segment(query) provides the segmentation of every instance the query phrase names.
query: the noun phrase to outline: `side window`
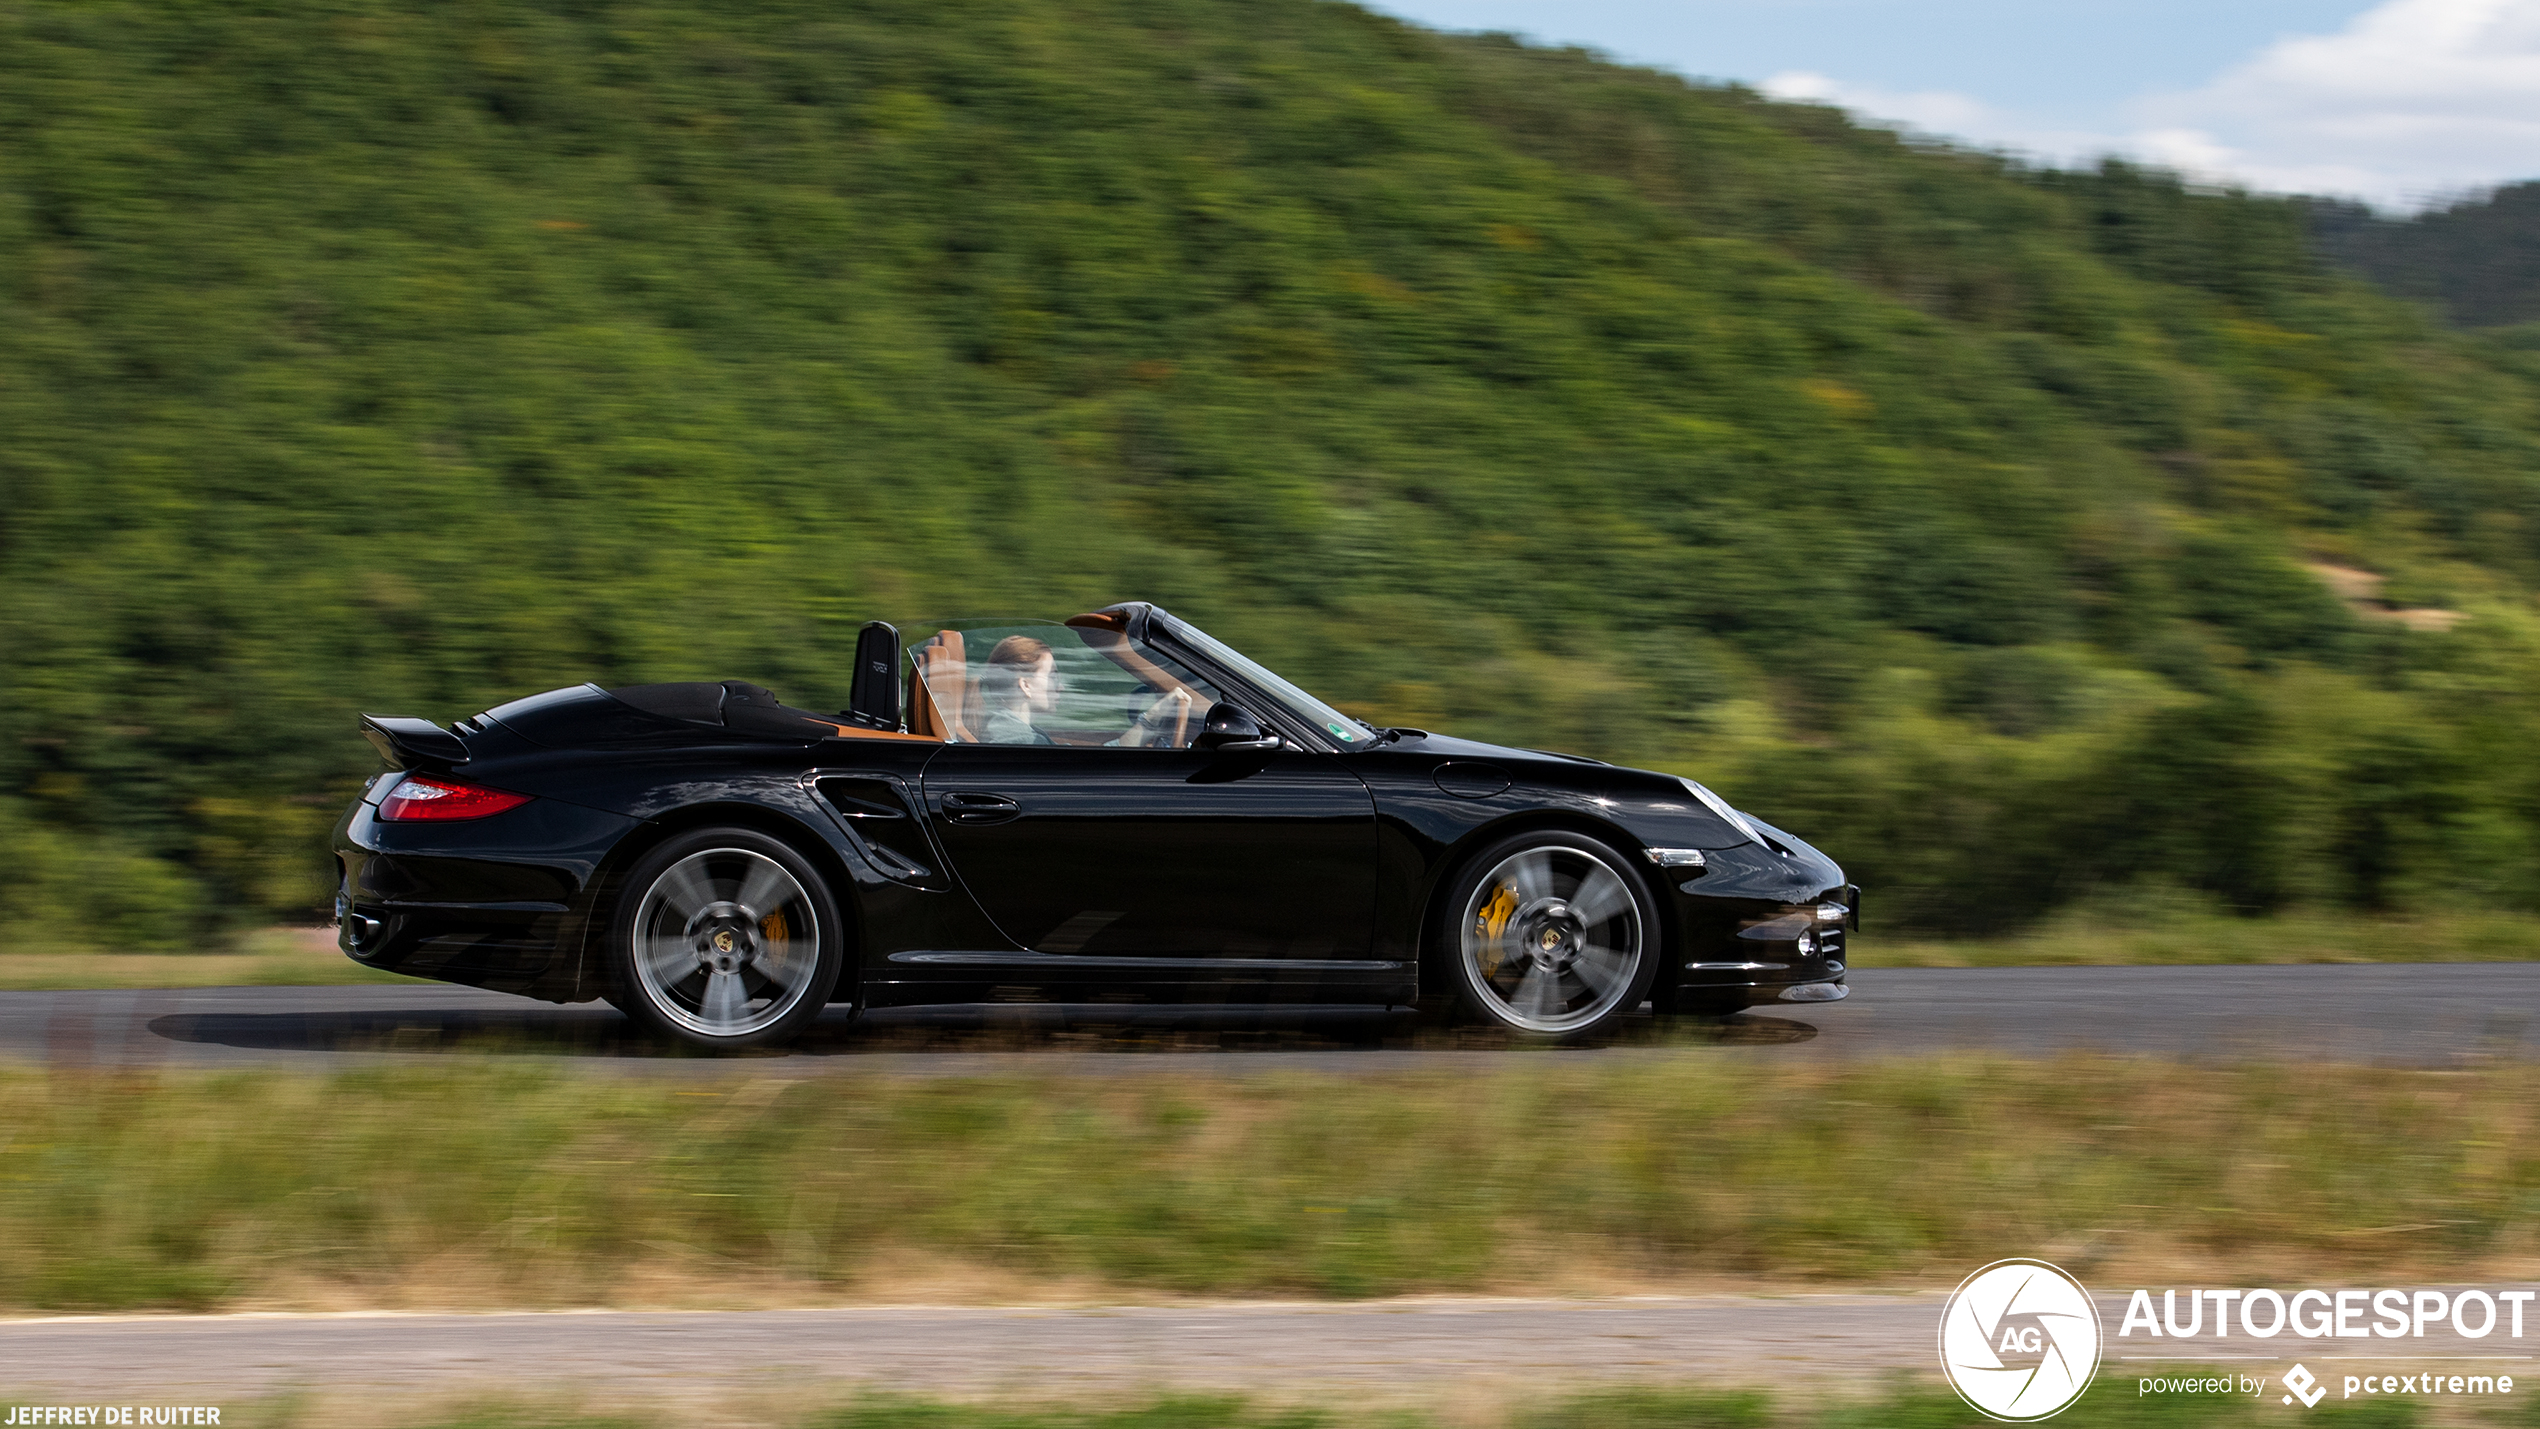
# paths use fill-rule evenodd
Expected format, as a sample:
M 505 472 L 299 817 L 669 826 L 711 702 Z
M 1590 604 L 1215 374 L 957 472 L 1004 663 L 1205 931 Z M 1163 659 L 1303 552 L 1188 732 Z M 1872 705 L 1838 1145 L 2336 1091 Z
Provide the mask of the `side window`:
M 1164 748 L 1186 748 L 1219 695 L 1212 686 L 1174 661 L 1114 631 L 1049 624 L 978 624 L 946 629 L 911 650 L 911 726 L 958 742 Z

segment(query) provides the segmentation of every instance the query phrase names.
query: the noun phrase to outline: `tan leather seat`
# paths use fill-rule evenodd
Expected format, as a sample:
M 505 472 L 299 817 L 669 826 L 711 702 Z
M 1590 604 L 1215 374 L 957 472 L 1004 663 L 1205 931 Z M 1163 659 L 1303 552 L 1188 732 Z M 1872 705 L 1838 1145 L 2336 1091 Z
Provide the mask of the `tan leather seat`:
M 963 742 L 977 742 L 966 723 L 967 683 L 964 642 L 960 632 L 946 629 L 923 643 L 913 654 L 906 702 L 910 732 Z

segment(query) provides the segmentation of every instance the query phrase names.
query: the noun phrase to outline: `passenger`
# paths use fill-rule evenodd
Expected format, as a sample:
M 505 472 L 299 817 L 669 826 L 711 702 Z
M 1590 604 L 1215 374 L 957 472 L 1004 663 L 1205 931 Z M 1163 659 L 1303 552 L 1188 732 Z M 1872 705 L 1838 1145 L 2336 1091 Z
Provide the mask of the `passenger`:
M 1054 653 L 1047 643 L 1033 637 L 1018 635 L 1005 638 L 992 651 L 978 682 L 978 693 L 985 715 L 979 732 L 982 742 L 994 744 L 1047 744 L 1055 742 L 1034 724 L 1036 714 L 1055 707 L 1057 684 Z

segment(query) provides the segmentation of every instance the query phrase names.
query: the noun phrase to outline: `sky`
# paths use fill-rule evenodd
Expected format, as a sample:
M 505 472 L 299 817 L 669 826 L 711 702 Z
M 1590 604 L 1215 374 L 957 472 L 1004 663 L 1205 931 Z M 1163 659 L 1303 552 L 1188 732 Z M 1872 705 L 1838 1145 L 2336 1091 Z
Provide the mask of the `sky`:
M 2403 212 L 2505 182 L 2540 178 L 2540 0 L 1726 0 L 1374 0 L 1375 8 L 1439 29 L 1511 31 L 1544 43 L 1579 44 L 1704 80 L 1745 82 L 1777 97 L 1827 102 L 1896 126 L 2062 164 L 2117 153 L 2177 169 L 2195 179 L 2279 191 L 2348 195 Z

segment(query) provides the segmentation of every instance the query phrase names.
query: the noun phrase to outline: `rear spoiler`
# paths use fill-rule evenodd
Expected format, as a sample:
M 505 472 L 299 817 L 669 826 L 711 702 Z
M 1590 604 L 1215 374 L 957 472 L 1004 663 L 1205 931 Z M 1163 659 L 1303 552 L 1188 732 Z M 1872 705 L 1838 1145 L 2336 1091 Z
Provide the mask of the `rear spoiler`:
M 392 767 L 407 768 L 419 765 L 447 766 L 465 762 L 470 757 L 463 741 L 452 731 L 422 719 L 364 714 L 359 719 L 364 736 Z

